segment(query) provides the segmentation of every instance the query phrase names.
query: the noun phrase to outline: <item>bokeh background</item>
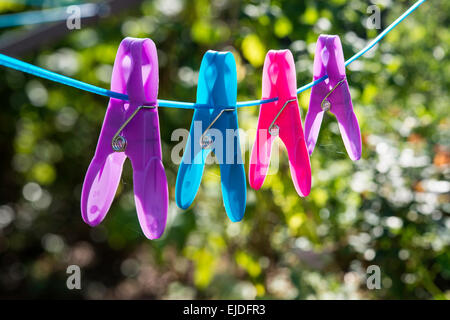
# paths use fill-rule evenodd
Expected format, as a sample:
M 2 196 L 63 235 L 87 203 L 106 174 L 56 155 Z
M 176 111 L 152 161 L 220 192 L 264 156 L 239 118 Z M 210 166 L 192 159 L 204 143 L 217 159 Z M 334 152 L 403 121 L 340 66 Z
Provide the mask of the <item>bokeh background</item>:
M 159 112 L 164 162 L 169 183 L 170 205 L 167 229 L 160 240 L 150 241 L 143 236 L 138 223 L 133 199 L 131 166 L 127 161 L 116 199 L 104 222 L 94 229 L 82 222 L 79 206 L 82 182 L 95 149 L 108 99 L 5 68 L 0 67 L 0 94 L 2 98 L 0 120 L 0 298 L 167 299 L 450 299 L 450 157 L 449 82 L 450 66 L 448 56 L 450 3 L 446 1 L 427 1 L 372 50 L 346 70 L 363 138 L 363 158 L 355 163 L 347 157 L 334 116 L 325 117 L 317 147 L 312 156 L 313 187 L 310 195 L 303 199 L 297 195 L 290 177 L 287 156 L 282 145 L 279 171 L 267 178 L 261 190 L 256 192 L 249 187 L 246 215 L 241 223 L 230 223 L 223 208 L 218 165 L 207 166 L 195 203 L 185 212 L 174 204 L 174 189 L 178 166 L 171 161 L 172 148 L 179 142 L 170 140 L 176 128 L 189 128 L 192 110 L 161 108 Z M 262 65 L 268 49 L 291 49 L 296 61 L 298 86 L 311 82 L 315 43 L 320 33 L 340 34 L 346 59 L 352 56 L 381 31 L 365 28 L 368 4 L 380 5 L 382 30 L 409 7 L 414 1 L 348 1 L 340 0 L 318 1 L 156 0 L 146 1 L 101 18 L 54 39 L 51 33 L 40 36 L 46 42 L 14 56 L 31 63 L 109 89 L 112 67 L 119 42 L 127 36 L 152 38 L 158 47 L 160 75 L 159 98 L 195 101 L 198 71 L 203 54 L 209 49 L 233 51 L 238 67 L 238 100 L 260 99 Z M 55 1 L 23 1 L 1 0 L 0 13 L 9 13 L 39 9 L 42 4 L 55 5 Z M 82 290 L 66 289 L 66 267 L 73 263 L 82 268 Z M 239 109 L 239 124 L 244 130 L 256 128 L 258 107 Z M 367 290 L 366 267 L 378 264 L 382 273 L 381 290 Z M 32 32 L 43 25 L 0 29 L 0 45 L 15 32 Z M 307 110 L 310 90 L 299 96 L 303 121 Z

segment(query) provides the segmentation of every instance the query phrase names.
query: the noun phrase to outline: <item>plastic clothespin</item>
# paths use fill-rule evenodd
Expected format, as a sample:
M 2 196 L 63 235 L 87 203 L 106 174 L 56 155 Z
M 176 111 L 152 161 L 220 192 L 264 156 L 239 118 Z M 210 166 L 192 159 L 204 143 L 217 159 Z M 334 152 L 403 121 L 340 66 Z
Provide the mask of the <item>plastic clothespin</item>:
M 220 167 L 222 193 L 224 205 L 229 218 L 234 222 L 240 221 L 244 215 L 246 204 L 246 180 L 240 147 L 236 106 L 237 100 L 237 77 L 235 60 L 231 52 L 222 52 L 208 51 L 203 58 L 200 69 L 195 109 L 186 148 L 177 174 L 175 197 L 177 205 L 181 208 L 186 209 L 191 205 L 198 191 L 201 181 L 207 156 L 213 151 Z
M 262 94 L 263 100 L 278 97 L 277 101 L 261 105 L 255 143 L 252 149 L 249 171 L 249 181 L 252 188 L 259 189 L 264 181 L 269 167 L 272 147 L 275 139 L 278 135 L 285 145 L 288 153 L 291 174 L 297 193 L 301 196 L 306 196 L 310 193 L 311 185 L 311 172 L 310 161 L 304 137 L 296 90 L 296 74 L 294 60 L 292 54 L 289 50 L 270 50 L 266 56 L 263 71 Z
M 346 77 L 345 65 L 341 41 L 337 35 L 320 35 L 317 43 L 314 62 L 314 81 L 328 74 L 328 79 L 316 85 L 312 88 L 309 108 L 306 116 L 305 123 L 306 141 L 310 155 L 313 152 L 318 136 L 324 112 L 328 110 L 336 116 L 343 141 L 349 157 L 354 161 L 360 159 L 361 155 L 361 137 L 360 130 L 356 116 L 354 113 L 348 83 Z
M 146 39 L 125 38 L 120 44 L 114 65 L 110 90 L 129 95 L 129 101 L 111 98 L 105 116 L 96 151 L 85 177 L 82 191 L 81 206 L 82 216 L 85 222 L 92 226 L 98 225 L 104 218 L 110 207 L 116 192 L 121 176 L 123 164 L 127 156 L 131 161 L 133 172 L 134 190 L 136 209 L 141 227 L 146 237 L 150 239 L 158 239 L 165 230 L 168 206 L 168 189 L 166 176 L 162 162 L 161 145 L 157 104 L 158 82 L 158 63 L 156 47 L 152 40 Z

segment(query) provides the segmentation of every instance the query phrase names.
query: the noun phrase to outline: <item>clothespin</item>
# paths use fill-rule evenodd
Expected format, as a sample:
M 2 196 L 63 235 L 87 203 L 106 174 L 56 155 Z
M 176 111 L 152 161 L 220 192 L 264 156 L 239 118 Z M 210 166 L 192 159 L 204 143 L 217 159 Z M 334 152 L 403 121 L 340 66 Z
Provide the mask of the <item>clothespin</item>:
M 312 88 L 309 108 L 306 116 L 305 123 L 306 141 L 310 155 L 313 152 L 318 136 L 324 112 L 329 111 L 335 115 L 338 122 L 342 138 L 349 157 L 354 161 L 360 159 L 361 155 L 361 137 L 360 130 L 356 116 L 354 113 L 348 84 L 346 75 L 343 51 L 340 39 L 337 35 L 320 35 L 317 43 L 314 62 L 314 81 L 328 74 L 328 79 L 316 85 Z
M 272 50 L 266 55 L 263 73 L 262 96 L 264 100 L 279 97 L 277 101 L 261 105 L 260 110 L 255 144 L 253 145 L 249 170 L 249 181 L 252 188 L 259 189 L 264 182 L 270 163 L 272 144 L 278 135 L 287 148 L 291 174 L 297 193 L 301 196 L 306 196 L 310 193 L 311 185 L 311 170 L 309 157 L 305 142 L 296 91 L 296 74 L 294 60 L 292 54 L 289 50 Z
M 125 101 L 111 98 L 105 116 L 96 151 L 85 177 L 82 191 L 81 206 L 82 216 L 85 222 L 92 226 L 98 225 L 104 218 L 110 207 L 116 192 L 121 176 L 123 164 L 127 156 L 132 162 L 135 201 L 138 218 L 142 229 L 146 237 L 150 239 L 156 239 L 160 237 L 165 229 L 168 205 L 168 186 L 162 160 L 157 102 L 158 84 L 158 59 L 155 45 L 151 39 L 145 39 L 125 38 L 120 44 L 114 65 L 110 90 L 129 95 L 129 101 Z
M 240 221 L 244 215 L 246 203 L 246 182 L 244 168 L 240 148 L 236 105 L 237 101 L 237 80 L 236 65 L 233 55 L 229 52 L 222 52 L 208 51 L 203 58 L 200 69 L 195 109 L 186 148 L 177 175 L 175 196 L 177 205 L 181 208 L 186 209 L 190 206 L 196 195 L 200 185 L 207 156 L 213 151 L 220 167 L 222 193 L 224 205 L 229 218 L 234 222 Z

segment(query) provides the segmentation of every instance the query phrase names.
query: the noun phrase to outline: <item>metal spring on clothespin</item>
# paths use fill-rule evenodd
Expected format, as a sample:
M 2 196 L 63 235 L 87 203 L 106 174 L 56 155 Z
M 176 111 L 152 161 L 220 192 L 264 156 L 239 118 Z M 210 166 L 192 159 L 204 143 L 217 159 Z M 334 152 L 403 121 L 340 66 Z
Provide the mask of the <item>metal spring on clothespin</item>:
M 218 115 L 215 118 L 209 125 L 202 134 L 200 138 L 200 144 L 202 148 L 202 149 L 206 149 L 210 148 L 213 142 L 212 138 L 209 134 L 208 136 L 207 133 L 224 112 L 229 112 L 237 110 L 234 108 L 229 108 L 227 109 L 222 109 Z
M 282 112 L 289 103 L 297 101 L 296 97 L 295 99 L 293 99 L 287 100 L 283 106 L 275 117 L 268 129 L 270 135 L 273 136 L 278 136 L 279 132 L 279 126 L 275 124 L 275 122 L 281 114 Z
M 124 152 L 126 149 L 127 145 L 127 141 L 125 137 L 121 135 L 120 135 L 123 130 L 136 115 L 141 109 L 153 109 L 157 107 L 155 106 L 147 106 L 143 105 L 138 107 L 124 123 L 123 123 L 114 136 L 111 143 L 112 149 L 116 152 Z
M 339 81 L 327 94 L 324 98 L 321 103 L 321 107 L 323 111 L 329 111 L 331 107 L 331 103 L 330 102 L 327 98 L 333 93 L 334 90 L 346 80 L 346 77 L 345 77 Z

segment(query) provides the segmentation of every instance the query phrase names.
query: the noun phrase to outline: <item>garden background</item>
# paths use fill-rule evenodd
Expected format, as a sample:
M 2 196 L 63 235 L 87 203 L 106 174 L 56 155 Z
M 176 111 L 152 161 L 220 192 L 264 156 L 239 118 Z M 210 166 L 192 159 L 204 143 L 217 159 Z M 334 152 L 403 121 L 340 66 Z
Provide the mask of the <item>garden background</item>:
M 282 148 L 279 171 L 267 178 L 261 190 L 255 191 L 248 187 L 248 201 L 244 220 L 238 224 L 230 222 L 223 207 L 218 165 L 207 166 L 195 203 L 186 211 L 177 208 L 174 201 L 174 189 L 178 166 L 171 161 L 172 148 L 179 142 L 170 140 L 176 128 L 190 128 L 192 110 L 159 108 L 164 163 L 169 185 L 170 203 L 167 229 L 161 239 L 150 242 L 141 233 L 134 206 L 131 165 L 127 161 L 116 198 L 104 222 L 94 229 L 82 222 L 79 206 L 82 182 L 95 149 L 108 99 L 5 68 L 0 67 L 0 94 L 2 98 L 0 120 L 0 298 L 165 299 L 450 299 L 450 157 L 449 82 L 450 66 L 448 56 L 450 3 L 446 1 L 427 1 L 367 54 L 349 66 L 347 73 L 354 105 L 363 136 L 363 157 L 354 163 L 346 155 L 334 115 L 325 116 L 317 147 L 311 157 L 313 183 L 311 195 L 301 199 L 294 190 L 286 154 Z M 109 89 L 112 66 L 119 43 L 126 36 L 152 38 L 158 48 L 160 81 L 159 98 L 195 102 L 197 76 L 203 54 L 209 49 L 233 51 L 238 67 L 238 101 L 261 98 L 262 63 L 268 49 L 291 49 L 296 62 L 298 87 L 311 81 L 315 44 L 320 33 L 340 34 L 346 59 L 362 48 L 382 30 L 366 29 L 367 7 L 375 2 L 381 10 L 381 29 L 385 28 L 409 7 L 414 1 L 320 1 L 157 0 L 147 1 L 99 19 L 52 41 L 53 34 L 41 35 L 46 42 L 15 56 L 27 62 Z M 80 265 L 82 272 L 82 290 L 68 290 L 66 268 L 72 264 Z M 256 128 L 258 107 L 239 109 L 239 125 L 244 130 Z M 1 0 L 1 14 L 40 9 L 24 1 Z M 380 290 L 369 290 L 366 285 L 366 270 L 369 265 L 380 266 L 382 278 Z M 19 32 L 28 32 L 44 26 L 34 26 L 0 29 L 0 46 Z M 308 106 L 310 89 L 299 96 L 303 122 Z M 249 153 L 245 154 L 247 173 Z

